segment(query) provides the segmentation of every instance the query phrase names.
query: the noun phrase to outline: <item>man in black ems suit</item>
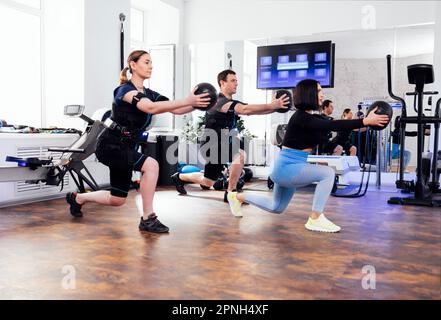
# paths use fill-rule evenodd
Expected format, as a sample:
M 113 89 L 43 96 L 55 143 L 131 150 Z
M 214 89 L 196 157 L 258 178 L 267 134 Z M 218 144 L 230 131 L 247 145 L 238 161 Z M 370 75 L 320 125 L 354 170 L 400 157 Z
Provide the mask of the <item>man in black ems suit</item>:
M 218 74 L 218 83 L 220 88 L 220 92 L 217 104 L 206 113 L 204 140 L 201 151 L 206 157 L 206 164 L 204 169 L 204 173 L 191 173 L 185 174 L 175 173 L 172 178 L 177 190 L 181 194 L 187 194 L 184 184 L 193 183 L 210 188 L 220 176 L 222 172 L 224 163 L 231 162 L 229 173 L 229 180 L 228 189 L 225 194 L 224 201 L 231 203 L 229 199 L 231 191 L 235 189 L 244 165 L 246 154 L 244 150 L 244 141 L 240 137 L 237 127 L 237 123 L 240 115 L 260 115 L 269 114 L 280 108 L 287 108 L 283 105 L 289 104 L 289 98 L 284 95 L 278 99 L 274 99 L 270 104 L 258 104 L 250 105 L 234 99 L 232 97 L 237 91 L 238 82 L 235 71 L 230 70 L 225 70 Z

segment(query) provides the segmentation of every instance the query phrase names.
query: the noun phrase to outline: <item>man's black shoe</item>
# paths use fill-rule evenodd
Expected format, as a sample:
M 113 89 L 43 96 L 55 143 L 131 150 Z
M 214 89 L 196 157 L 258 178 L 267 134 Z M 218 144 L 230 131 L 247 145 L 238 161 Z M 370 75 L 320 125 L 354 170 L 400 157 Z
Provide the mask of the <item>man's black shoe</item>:
M 171 178 L 179 194 L 187 194 L 186 189 L 185 191 L 184 183 L 179 177 L 179 173 L 177 172 L 171 176 Z
M 144 220 L 142 216 L 140 222 L 139 226 L 139 230 L 144 231 L 146 231 L 154 233 L 165 233 L 169 232 L 169 228 L 161 223 L 158 219 L 156 215 L 152 214 L 150 215 L 149 215 L 148 219 Z
M 70 212 L 72 216 L 77 217 L 82 217 L 83 215 L 81 211 L 81 209 L 82 205 L 78 204 L 75 199 L 76 199 L 77 194 L 74 192 L 70 192 L 66 194 L 66 200 L 67 202 L 70 206 Z

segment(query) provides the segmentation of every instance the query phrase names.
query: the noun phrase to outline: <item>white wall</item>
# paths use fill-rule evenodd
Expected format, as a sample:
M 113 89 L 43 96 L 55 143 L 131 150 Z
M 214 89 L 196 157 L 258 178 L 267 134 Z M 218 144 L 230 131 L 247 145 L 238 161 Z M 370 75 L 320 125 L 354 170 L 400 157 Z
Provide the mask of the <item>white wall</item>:
M 55 126 L 60 127 L 71 127 L 84 128 L 84 122 L 77 118 L 68 118 L 63 115 L 63 107 L 68 104 L 84 104 L 84 0 L 45 0 L 44 5 L 44 44 L 43 81 L 44 85 L 43 106 L 43 127 Z
M 441 90 L 441 3 L 439 2 L 437 3 L 436 14 L 435 37 L 434 61 L 435 75 L 435 86 L 440 92 Z
M 393 40 L 394 30 L 382 31 L 382 39 L 375 39 L 378 34 L 377 30 L 371 32 L 363 31 L 366 14 L 365 9 L 369 6 L 374 9 L 375 25 L 376 29 L 381 29 L 410 25 L 433 23 L 435 19 L 436 2 L 432 1 L 290 1 L 248 0 L 237 1 L 231 0 L 221 1 L 192 0 L 185 2 L 184 6 L 185 16 L 185 32 L 184 36 L 185 44 L 195 47 L 208 45 L 210 43 L 221 42 L 225 43 L 223 55 L 227 54 L 228 43 L 235 44 L 238 51 L 240 46 L 243 53 L 243 41 L 250 40 L 254 42 L 263 41 L 262 45 L 286 43 L 289 38 L 311 37 L 319 39 L 333 35 L 348 38 L 343 31 L 359 32 L 361 38 L 369 37 L 368 39 L 357 41 L 362 45 L 371 45 L 366 50 L 372 54 L 378 45 L 384 48 L 384 41 Z M 184 69 L 184 87 L 189 88 L 193 78 L 189 69 Z M 242 86 L 236 97 L 241 100 L 244 90 Z M 184 65 L 188 64 L 191 57 L 187 56 Z M 397 48 L 403 42 L 397 38 Z M 217 56 L 221 53 L 214 51 L 210 54 Z M 393 43 L 387 43 L 387 47 L 395 47 Z M 215 63 L 222 63 L 225 57 Z M 240 69 L 233 67 L 236 71 Z
M 437 67 L 437 63 L 441 59 L 441 4 L 430 1 L 405 1 L 377 2 L 356 1 L 324 2 L 243 0 L 239 1 L 230 0 L 220 1 L 194 0 L 186 2 L 179 0 L 162 0 L 178 10 L 177 18 L 173 9 L 172 22 L 155 17 L 149 25 L 148 40 L 154 43 L 169 43 L 175 41 L 177 45 L 176 68 L 176 98 L 184 97 L 195 83 L 202 81 L 215 82 L 216 73 L 226 67 L 226 53 L 233 50 L 233 69 L 238 70 L 238 62 L 237 53 L 244 50 L 242 40 L 260 38 L 273 39 L 280 37 L 293 36 L 344 30 L 360 30 L 363 15 L 362 8 L 368 4 L 373 4 L 376 11 L 376 26 L 379 28 L 431 22 L 437 20 L 435 51 L 435 63 L 436 79 L 441 79 L 441 66 Z M 56 50 L 50 50 L 46 63 L 46 125 L 58 125 L 62 118 L 59 108 L 68 103 L 85 103 L 86 113 L 90 115 L 97 109 L 104 107 L 111 107 L 113 89 L 118 85 L 119 69 L 119 13 L 123 11 L 129 18 L 130 0 L 67 0 L 57 5 L 68 9 L 70 17 L 54 16 L 45 22 L 52 34 L 48 36 L 47 42 L 58 43 Z M 207 42 L 217 42 L 222 50 L 205 53 L 207 57 L 200 57 L 205 61 L 199 67 L 206 67 L 203 74 L 192 69 L 192 54 L 187 45 L 195 43 L 200 53 Z M 163 23 L 172 23 L 174 31 L 163 35 L 159 32 Z M 71 55 L 76 61 L 75 65 L 67 63 L 60 69 L 64 59 L 62 54 Z M 126 21 L 126 56 L 129 51 L 130 22 Z M 245 88 L 241 87 L 239 93 L 236 97 L 240 99 L 247 96 Z M 84 32 L 84 54 L 79 53 L 83 49 L 79 35 Z M 57 70 L 62 70 L 64 81 L 58 81 Z M 81 16 L 78 3 L 84 4 L 84 17 Z M 183 117 L 177 117 L 176 125 L 182 127 Z M 60 28 L 58 23 L 67 22 L 71 25 Z M 56 5 L 56 0 L 46 0 L 48 4 Z M 84 69 L 72 66 L 84 63 Z M 161 9 L 162 16 L 166 16 L 168 12 Z M 63 125 L 68 126 L 70 120 L 64 120 Z M 84 77 L 84 88 L 80 85 Z
M 184 5 L 183 0 L 177 0 L 172 3 L 178 9 L 179 17 L 178 34 L 179 32 L 178 41 L 176 44 L 176 57 L 175 80 L 175 98 L 177 99 L 184 98 L 188 94 L 189 88 L 187 88 L 188 84 L 185 80 L 185 71 L 188 66 L 185 62 L 188 61 L 185 56 L 188 56 L 188 47 L 184 45 Z M 175 116 L 175 128 L 182 128 L 185 123 L 185 116 Z
M 148 1 L 149 4 L 146 19 L 145 29 L 146 33 L 146 41 L 149 45 L 174 44 L 180 42 L 179 36 L 180 16 L 179 8 L 177 8 L 161 1 Z
M 229 0 L 223 1 L 191 0 L 185 3 L 185 43 L 200 46 L 215 42 L 223 42 L 225 45 L 224 56 L 227 52 L 226 43 L 240 43 L 244 40 L 262 39 L 272 43 L 276 42 L 285 43 L 287 38 L 315 36 L 320 37 L 332 33 L 344 31 L 362 33 L 362 38 L 368 34 L 364 29 L 363 21 L 366 16 L 366 5 L 375 9 L 375 29 L 390 29 L 390 34 L 394 34 L 393 28 L 414 25 L 434 23 L 437 18 L 441 21 L 440 5 L 433 1 L 281 1 L 249 0 L 239 1 Z M 333 89 L 327 91 L 330 97 L 341 101 L 341 105 L 355 106 L 361 98 L 371 96 L 387 96 L 385 59 L 372 60 L 367 64 L 359 65 L 359 61 L 337 60 L 336 80 L 342 80 L 337 90 Z M 407 91 L 411 91 L 412 87 L 408 85 L 405 67 L 412 63 L 431 63 L 431 55 L 399 60 L 394 66 L 397 70 L 394 76 L 398 78 L 395 91 L 401 95 Z M 401 52 L 387 52 L 393 54 L 405 54 L 402 47 L 409 42 L 401 38 L 404 31 L 406 36 L 410 30 L 400 29 L 397 33 L 396 42 L 386 43 L 387 47 L 396 48 Z M 356 42 L 369 42 L 368 51 L 372 53 L 376 48 L 375 40 L 383 46 L 382 42 L 389 32 L 385 30 L 386 36 L 377 40 L 375 34 L 370 38 Z M 378 83 L 363 78 L 363 73 L 377 70 Z M 438 56 L 435 60 L 441 61 L 441 36 L 435 36 Z M 241 87 L 246 99 L 258 96 L 253 90 Z M 284 116 L 278 114 L 270 117 L 269 125 L 275 121 L 281 121 Z M 187 72 L 184 80 L 190 82 L 193 77 Z M 269 99 L 261 95 L 261 104 Z M 411 149 L 415 149 L 414 142 L 407 144 Z M 436 33 L 441 34 L 440 25 Z M 421 42 L 425 39 L 413 38 Z M 256 84 L 248 82 L 253 86 Z
M 325 97 L 333 101 L 335 107 L 333 115 L 334 118 L 339 118 L 345 108 L 351 108 L 354 114 L 357 110 L 357 105 L 359 101 L 368 100 L 391 100 L 388 93 L 387 88 L 386 58 L 381 59 L 337 59 L 335 65 L 335 88 L 324 89 Z M 409 116 L 416 115 L 413 109 L 413 97 L 406 97 L 406 92 L 410 92 L 414 91 L 414 87 L 408 83 L 407 72 L 407 66 L 418 63 L 422 63 L 433 64 L 433 54 L 425 54 L 416 56 L 409 57 L 395 58 L 393 65 L 393 90 L 396 95 L 405 99 Z M 416 166 L 417 138 L 408 137 L 406 140 L 406 149 L 412 152 L 411 166 Z M 406 131 L 412 131 L 416 130 L 416 125 L 409 124 Z M 394 110 L 395 116 L 401 114 L 401 108 Z M 430 86 L 427 86 L 427 90 L 434 89 Z
M 371 5 L 375 8 L 376 16 L 376 27 L 380 29 L 388 27 L 426 23 L 435 21 L 435 11 L 436 1 L 299 1 L 243 0 L 239 1 L 233 0 L 216 1 L 212 0 L 192 0 L 185 3 L 185 44 L 194 43 L 239 40 L 303 35 L 317 33 L 361 29 L 366 14 L 362 10 L 367 5 Z
M 257 71 L 257 48 L 255 44 L 248 41 L 244 41 L 244 63 L 243 76 L 240 80 L 240 82 L 243 86 L 243 101 L 251 103 L 266 103 L 270 101 L 270 97 L 265 90 L 256 89 L 257 77 L 256 69 Z M 266 128 L 269 121 L 266 116 L 255 117 L 251 116 L 249 117 L 242 117 L 244 120 L 244 126 L 253 134 L 261 139 L 265 139 Z
M 185 21 L 184 12 L 184 0 L 160 0 L 164 3 L 172 7 L 178 11 L 173 11 L 172 17 L 175 21 L 168 27 L 174 32 L 169 32 L 170 35 L 166 38 L 165 42 L 176 45 L 176 59 L 175 82 L 175 97 L 178 99 L 185 97 L 189 91 L 184 87 L 184 70 L 185 66 L 184 61 L 185 61 L 184 57 L 188 48 L 184 46 L 184 19 Z M 151 31 L 159 29 L 155 26 L 151 25 L 153 29 Z M 167 11 L 163 11 L 163 15 L 167 15 Z M 159 35 L 161 33 L 155 32 Z
M 183 45 L 184 29 L 184 0 L 131 0 L 132 6 L 145 12 L 145 42 L 149 45 L 175 44 L 175 99 L 180 99 L 187 96 L 190 90 L 190 85 L 188 80 L 184 82 L 184 74 L 188 74 L 183 70 L 188 70 L 189 75 L 189 64 L 183 61 L 189 61 L 189 56 L 188 47 Z M 176 116 L 169 114 L 164 114 L 156 117 L 160 117 L 166 119 L 170 117 L 174 118 L 175 126 L 181 128 L 186 121 L 186 116 Z M 155 68 L 155 62 L 153 62 Z
M 334 101 L 334 117 L 339 118 L 342 112 L 346 108 L 351 108 L 356 111 L 357 104 L 364 99 L 389 97 L 387 86 L 386 58 L 379 59 L 336 59 L 335 64 L 335 83 L 334 88 L 324 88 L 325 97 Z M 408 84 L 407 73 L 407 66 L 412 64 L 421 63 L 433 64 L 433 54 L 426 54 L 415 56 L 398 58 L 394 59 L 393 70 L 393 81 L 394 93 L 401 97 L 406 98 L 405 93 L 414 90 L 413 86 Z
M 236 99 L 241 100 L 243 99 L 244 82 L 242 81 L 243 77 L 244 69 L 244 41 L 225 41 L 224 63 L 224 67 L 220 70 L 218 72 L 222 71 L 224 69 L 230 69 L 230 65 L 232 66 L 232 70 L 236 71 L 237 78 L 240 79 L 235 97 Z M 227 55 L 230 54 L 230 56 Z
M 186 95 L 199 83 L 204 82 L 208 82 L 214 85 L 219 90 L 217 82 L 217 74 L 224 69 L 224 63 L 225 45 L 222 41 L 215 43 L 209 43 L 190 45 L 185 53 L 185 62 L 184 71 L 188 77 L 184 84 L 184 95 Z M 181 125 L 191 119 L 196 120 L 205 113 L 201 111 L 195 111 L 188 115 L 181 116 Z M 178 127 L 178 123 L 176 123 L 177 129 L 182 127 Z
M 435 89 L 441 92 L 441 3 L 439 2 L 437 3 L 436 14 L 435 39 L 434 59 L 435 77 Z M 431 139 L 431 145 L 433 145 L 433 140 L 434 138 L 432 134 Z M 439 143 L 438 150 L 441 150 L 441 140 Z M 438 94 L 437 98 L 439 99 L 440 97 Z
M 86 106 L 86 114 L 91 115 L 98 109 L 105 107 L 111 109 L 113 98 L 113 90 L 119 85 L 120 63 L 120 27 L 119 14 L 124 13 L 128 18 L 130 15 L 130 0 L 87 0 L 85 3 L 84 27 L 85 25 L 85 45 L 84 49 L 85 60 L 84 83 L 84 102 Z M 130 49 L 130 23 L 127 19 L 124 25 L 125 31 L 125 62 Z

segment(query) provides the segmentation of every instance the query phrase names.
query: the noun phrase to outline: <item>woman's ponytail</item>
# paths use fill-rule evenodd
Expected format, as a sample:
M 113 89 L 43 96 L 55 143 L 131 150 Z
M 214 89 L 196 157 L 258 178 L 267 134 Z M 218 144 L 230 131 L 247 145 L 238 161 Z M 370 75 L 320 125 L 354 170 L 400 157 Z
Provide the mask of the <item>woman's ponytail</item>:
M 120 85 L 127 83 L 129 80 L 127 74 L 128 70 L 129 72 L 129 67 L 126 67 L 121 71 L 120 76 Z

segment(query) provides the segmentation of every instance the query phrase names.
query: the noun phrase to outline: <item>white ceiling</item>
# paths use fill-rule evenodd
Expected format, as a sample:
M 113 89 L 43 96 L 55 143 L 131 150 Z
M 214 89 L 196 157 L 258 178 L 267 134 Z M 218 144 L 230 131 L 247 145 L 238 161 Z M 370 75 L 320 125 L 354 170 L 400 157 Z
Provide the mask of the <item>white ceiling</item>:
M 338 58 L 358 58 L 362 59 L 371 58 L 383 58 L 388 54 L 392 54 L 396 57 L 403 57 L 433 53 L 434 47 L 434 24 L 428 24 L 426 25 L 402 27 L 393 29 L 373 30 L 354 30 L 348 31 L 316 34 L 307 36 L 293 37 L 288 36 L 275 39 L 242 39 L 248 40 L 258 45 L 269 45 L 331 40 L 336 44 L 336 50 Z M 167 2 L 172 2 L 181 1 L 188 2 L 192 0 L 131 0 L 134 7 L 146 10 L 151 10 L 160 7 L 168 6 Z

